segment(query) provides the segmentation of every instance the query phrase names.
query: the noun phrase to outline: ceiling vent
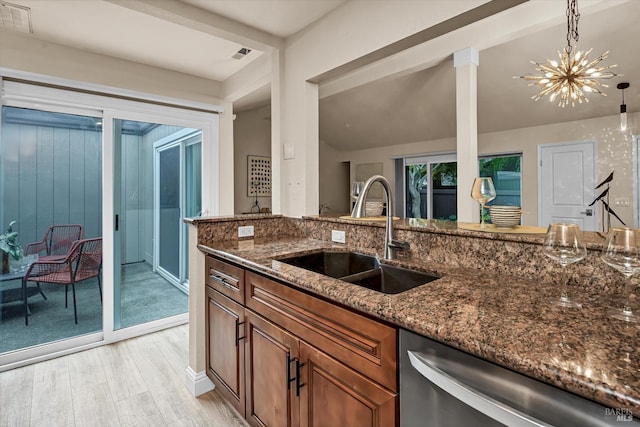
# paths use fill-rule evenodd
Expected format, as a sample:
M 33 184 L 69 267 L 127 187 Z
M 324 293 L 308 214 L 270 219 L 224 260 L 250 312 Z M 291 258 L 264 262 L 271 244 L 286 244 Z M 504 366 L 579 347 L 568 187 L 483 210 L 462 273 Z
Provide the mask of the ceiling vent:
M 0 1 L 0 26 L 5 28 L 22 32 L 29 34 L 33 33 L 31 18 L 31 11 L 29 7 L 14 4 L 2 1 Z
M 251 53 L 251 49 L 242 47 L 238 52 L 237 52 L 233 55 L 232 56 L 233 59 L 241 59 L 246 56 L 250 51 Z

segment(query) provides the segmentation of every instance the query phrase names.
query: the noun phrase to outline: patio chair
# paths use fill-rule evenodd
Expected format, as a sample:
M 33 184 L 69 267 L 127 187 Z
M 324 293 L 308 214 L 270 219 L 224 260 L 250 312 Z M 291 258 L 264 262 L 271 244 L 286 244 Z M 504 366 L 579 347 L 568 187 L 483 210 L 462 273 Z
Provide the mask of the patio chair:
M 82 239 L 83 233 L 83 226 L 78 224 L 67 224 L 63 225 L 51 225 L 46 232 L 44 236 L 40 241 L 27 244 L 24 250 L 24 256 L 36 254 L 40 257 L 52 257 L 49 259 L 62 258 L 69 252 L 69 250 L 75 241 Z
M 102 238 L 94 238 L 76 241 L 65 256 L 61 259 L 40 259 L 32 264 L 25 275 L 25 281 L 63 285 L 65 286 L 65 308 L 68 307 L 67 297 L 68 291 L 68 286 L 72 285 L 75 323 L 78 324 L 76 301 L 75 284 L 96 277 L 98 283 L 100 299 L 102 304 L 102 294 L 100 276 L 102 264 Z

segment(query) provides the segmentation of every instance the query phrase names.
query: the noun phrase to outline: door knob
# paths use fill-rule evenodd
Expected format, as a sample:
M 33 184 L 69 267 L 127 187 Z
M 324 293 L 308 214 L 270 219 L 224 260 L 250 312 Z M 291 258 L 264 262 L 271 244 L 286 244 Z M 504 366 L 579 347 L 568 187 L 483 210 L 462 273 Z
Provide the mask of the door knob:
M 591 209 L 586 209 L 586 211 L 580 212 L 582 214 L 588 216 L 592 216 L 593 214 L 593 210 Z

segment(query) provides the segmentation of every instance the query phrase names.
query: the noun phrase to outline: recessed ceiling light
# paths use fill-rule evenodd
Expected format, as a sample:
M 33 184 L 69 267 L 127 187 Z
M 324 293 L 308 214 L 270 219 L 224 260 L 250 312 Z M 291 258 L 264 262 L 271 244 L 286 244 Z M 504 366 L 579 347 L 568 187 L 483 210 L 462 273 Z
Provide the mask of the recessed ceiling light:
M 29 34 L 33 33 L 30 8 L 23 6 L 2 1 L 0 1 L 0 26 L 5 28 L 22 32 Z

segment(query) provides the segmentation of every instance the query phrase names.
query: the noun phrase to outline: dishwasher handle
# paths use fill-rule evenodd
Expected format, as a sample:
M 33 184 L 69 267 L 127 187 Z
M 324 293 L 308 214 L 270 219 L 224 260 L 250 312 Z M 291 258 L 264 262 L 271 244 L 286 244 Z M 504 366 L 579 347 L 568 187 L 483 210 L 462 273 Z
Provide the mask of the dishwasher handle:
M 518 427 L 550 427 L 551 425 L 532 417 L 493 398 L 465 384 L 437 366 L 437 362 L 424 353 L 412 351 L 407 351 L 412 366 L 423 376 L 447 393 L 471 407 L 489 417 L 499 422 L 509 426 Z

